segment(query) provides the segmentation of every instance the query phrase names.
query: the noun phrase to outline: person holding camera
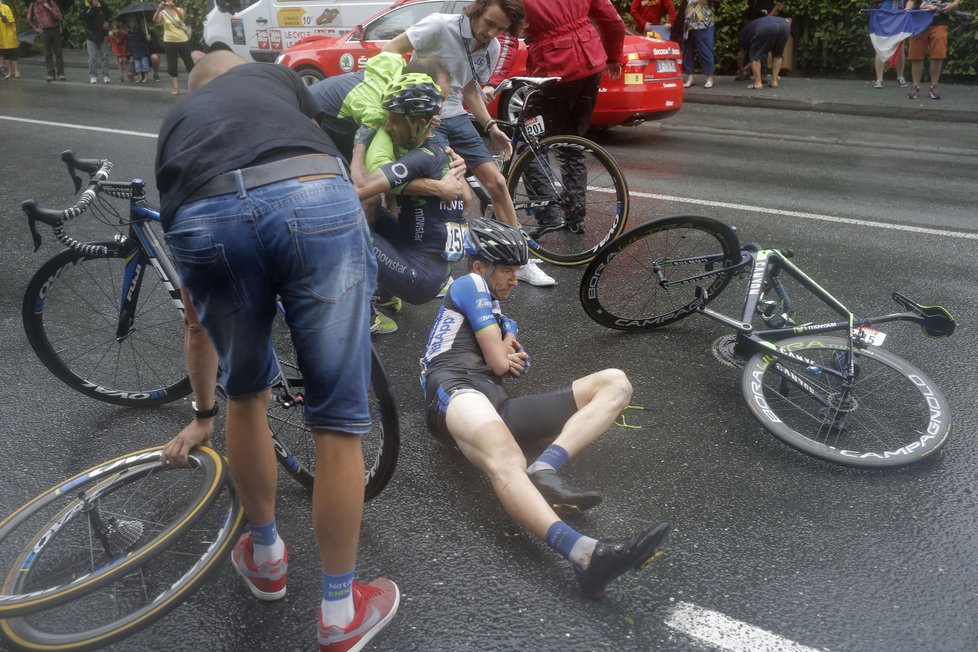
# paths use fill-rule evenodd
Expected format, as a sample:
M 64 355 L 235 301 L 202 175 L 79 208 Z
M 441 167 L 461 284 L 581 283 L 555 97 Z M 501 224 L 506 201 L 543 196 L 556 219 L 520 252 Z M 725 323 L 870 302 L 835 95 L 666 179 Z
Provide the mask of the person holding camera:
M 184 23 L 185 13 L 184 9 L 176 5 L 174 0 L 167 0 L 160 4 L 153 17 L 154 22 L 163 24 L 164 32 L 163 37 L 164 49 L 167 61 L 167 71 L 171 79 L 172 87 L 171 95 L 179 95 L 178 63 L 177 58 L 181 58 L 188 74 L 193 68 L 193 62 L 191 54 L 191 29 Z

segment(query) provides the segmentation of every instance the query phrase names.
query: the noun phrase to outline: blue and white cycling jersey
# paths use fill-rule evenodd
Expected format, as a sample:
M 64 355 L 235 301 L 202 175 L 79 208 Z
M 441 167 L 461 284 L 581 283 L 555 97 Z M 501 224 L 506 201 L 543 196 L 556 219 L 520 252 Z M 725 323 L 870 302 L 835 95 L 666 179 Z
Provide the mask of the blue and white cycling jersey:
M 441 371 L 468 374 L 480 374 L 498 380 L 486 361 L 475 335 L 489 327 L 498 327 L 497 319 L 501 314 L 499 302 L 493 299 L 485 279 L 474 272 L 457 279 L 449 288 L 430 332 L 424 355 L 421 360 L 422 377 Z

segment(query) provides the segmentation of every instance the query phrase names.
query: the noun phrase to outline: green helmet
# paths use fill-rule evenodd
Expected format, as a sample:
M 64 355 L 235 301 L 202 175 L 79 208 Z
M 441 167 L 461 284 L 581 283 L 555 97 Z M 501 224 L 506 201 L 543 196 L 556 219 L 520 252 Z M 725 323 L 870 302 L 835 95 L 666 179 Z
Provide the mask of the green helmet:
M 402 114 L 410 118 L 422 117 L 430 119 L 437 115 L 442 110 L 443 98 L 439 87 L 427 74 L 419 73 L 407 73 L 392 81 L 385 90 L 381 102 L 382 107 L 387 111 Z

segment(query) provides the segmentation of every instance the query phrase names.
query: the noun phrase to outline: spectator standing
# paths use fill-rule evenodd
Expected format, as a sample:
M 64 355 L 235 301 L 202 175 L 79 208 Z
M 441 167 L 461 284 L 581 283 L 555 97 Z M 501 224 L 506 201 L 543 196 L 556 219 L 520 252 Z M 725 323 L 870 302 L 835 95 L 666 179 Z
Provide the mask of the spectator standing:
M 354 582 L 364 492 L 364 465 L 359 435 L 371 429 L 367 392 L 370 374 L 369 309 L 377 271 L 363 210 L 334 144 L 313 120 L 320 112 L 297 74 L 283 66 L 245 62 L 232 52 L 218 51 L 206 56 L 190 76 L 190 97 L 176 105 L 164 119 L 158 140 L 156 176 L 161 198 L 161 222 L 178 271 L 220 360 L 221 383 L 228 395 L 226 433 L 228 459 L 249 526 L 232 551 L 232 564 L 256 599 L 277 601 L 286 595 L 289 559 L 275 522 L 276 465 L 266 412 L 271 387 L 278 373 L 270 336 L 278 297 L 285 307 L 305 387 L 305 419 L 315 441 L 318 472 L 313 492 L 313 520 L 322 566 L 323 597 L 318 612 L 319 652 L 358 651 L 391 620 L 399 605 L 398 586 L 383 577 L 368 584 Z M 169 444 L 163 464 L 175 461 Z
M 633 18 L 636 30 L 643 35 L 653 26 L 660 25 L 663 15 L 667 13 L 668 21 L 663 26 L 671 30 L 676 18 L 676 10 L 672 0 L 633 0 L 630 12 Z
M 6 0 L 0 0 L 0 68 L 4 68 L 5 64 L 11 66 L 4 74 L 5 79 L 20 78 L 18 59 L 18 40 L 15 20 L 11 8 L 6 4 Z
M 108 46 L 107 37 L 110 24 L 110 16 L 107 10 L 99 0 L 82 0 L 80 7 L 80 18 L 85 32 L 90 78 L 90 84 L 96 84 L 100 75 L 104 83 L 110 83 L 107 66 Z
M 957 9 L 960 4 L 960 0 L 945 3 L 935 3 L 930 0 L 907 0 L 905 10 L 920 9 L 931 9 L 936 13 L 930 27 L 920 34 L 909 37 L 908 56 L 910 60 L 913 87 L 908 99 L 919 99 L 921 81 L 923 76 L 923 66 L 925 55 L 929 58 L 929 75 L 930 85 L 928 96 L 935 101 L 941 99 L 938 88 L 943 62 L 947 54 L 947 47 L 949 14 Z
M 47 73 L 47 81 L 65 80 L 62 43 L 60 24 L 64 18 L 60 8 L 55 0 L 36 0 L 29 5 L 27 17 L 28 21 L 39 35 L 45 54 L 45 62 Z
M 146 83 L 148 80 L 148 74 L 150 71 L 150 50 L 149 39 L 144 27 L 137 22 L 133 27 L 129 33 L 128 38 L 129 51 L 132 58 L 134 75 L 138 75 L 137 83 Z
M 179 95 L 178 57 L 183 61 L 186 72 L 190 73 L 194 66 L 191 53 L 190 30 L 184 22 L 185 16 L 185 9 L 176 5 L 176 0 L 167 0 L 160 4 L 153 18 L 153 22 L 162 23 L 164 31 L 163 36 L 164 49 L 167 60 L 167 72 L 170 77 L 172 86 L 171 95 Z
M 609 0 L 525 0 L 527 21 L 526 34 L 528 43 L 527 74 L 531 76 L 552 76 L 561 78 L 559 82 L 548 86 L 530 98 L 529 115 L 543 115 L 546 135 L 567 134 L 582 136 L 588 129 L 598 94 L 602 76 L 606 71 L 613 80 L 621 76 L 625 28 L 623 21 Z M 572 194 L 574 201 L 570 213 L 563 216 L 563 227 L 575 233 L 584 231 L 586 170 L 579 158 L 565 157 L 561 162 L 561 175 L 565 189 Z M 535 238 L 561 224 L 560 209 L 548 207 L 548 213 L 538 216 L 538 225 L 529 232 Z M 542 187 L 545 180 L 533 180 Z M 520 280 L 526 280 L 521 269 Z M 536 177 L 531 169 L 530 178 Z
M 708 89 L 713 87 L 715 66 L 714 53 L 714 33 L 713 0 L 688 0 L 685 4 L 683 24 L 683 33 L 681 39 L 683 59 L 683 68 L 686 75 L 684 87 L 689 88 L 695 84 L 694 76 L 695 56 L 699 56 L 700 71 L 707 77 L 703 87 Z
M 130 62 L 129 40 L 127 31 L 117 22 L 113 22 L 112 28 L 107 37 L 109 42 L 114 56 L 116 57 L 120 75 L 119 79 L 120 83 L 124 82 L 127 72 L 131 82 L 133 78 L 133 74 L 130 70 L 129 66 Z

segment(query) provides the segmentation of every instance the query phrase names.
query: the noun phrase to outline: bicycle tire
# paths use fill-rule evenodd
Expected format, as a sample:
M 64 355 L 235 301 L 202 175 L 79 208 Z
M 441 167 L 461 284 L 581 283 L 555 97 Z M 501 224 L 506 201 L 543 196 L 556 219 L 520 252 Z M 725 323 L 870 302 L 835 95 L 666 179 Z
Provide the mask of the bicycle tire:
M 139 288 L 134 326 L 124 337 L 117 337 L 125 265 L 135 256 L 141 256 L 138 247 L 128 251 L 93 257 L 70 250 L 62 251 L 46 262 L 33 276 L 25 292 L 22 307 L 23 324 L 30 345 L 46 368 L 67 385 L 85 395 L 109 403 L 134 407 L 160 405 L 186 396 L 191 390 L 184 362 L 182 315 L 173 307 L 171 296 L 153 266 L 141 258 L 136 267 Z
M 735 232 L 727 225 L 710 217 L 679 215 L 655 219 L 629 230 L 601 249 L 587 267 L 582 277 L 579 292 L 582 307 L 591 319 L 606 327 L 628 331 L 648 331 L 681 320 L 716 298 L 729 282 L 733 273 L 722 273 L 703 279 L 707 283 L 705 300 L 697 295 L 695 280 L 685 285 L 682 281 L 706 272 L 733 265 L 740 260 L 740 247 Z M 677 268 L 683 274 L 678 278 L 668 277 L 669 281 L 680 282 L 674 288 L 663 287 L 664 271 Z
M 538 167 L 549 181 L 540 188 L 531 183 L 529 173 L 539 161 L 534 151 L 527 146 L 517 157 L 508 173 L 507 186 L 517 209 L 517 217 L 523 229 L 534 237 L 530 244 L 532 253 L 550 263 L 569 266 L 585 264 L 591 260 L 600 248 L 624 230 L 628 216 L 629 198 L 626 180 L 612 155 L 589 139 L 570 135 L 558 135 L 539 139 L 539 146 L 547 161 Z M 559 191 L 564 168 L 560 163 L 575 159 L 582 160 L 586 176 L 584 206 L 571 207 L 575 200 Z M 582 222 L 584 229 L 582 233 L 574 233 L 566 226 L 536 236 L 532 233 L 539 225 L 540 207 L 522 205 L 546 202 L 559 208 L 560 220 L 566 224 L 574 220 L 575 211 L 583 211 Z
M 161 446 L 115 458 L 91 468 L 43 492 L 0 523 L 0 560 L 11 569 L 0 588 L 0 618 L 15 617 L 58 605 L 91 592 L 131 572 L 157 556 L 175 539 L 192 527 L 216 500 L 226 474 L 225 462 L 217 453 L 207 448 L 196 449 L 191 455 L 192 462 L 188 470 L 162 466 L 159 461 Z M 92 528 L 92 519 L 101 520 L 110 527 Z M 59 543 L 67 547 L 59 558 Z M 88 544 L 87 554 L 77 554 Z M 150 507 L 157 507 L 156 513 L 148 514 Z
M 847 356 L 848 340 L 835 337 L 800 336 L 778 342 L 778 346 L 802 356 L 816 365 L 781 359 L 769 353 L 758 353 L 748 360 L 742 376 L 742 390 L 750 410 L 763 426 L 782 441 L 803 453 L 834 463 L 857 467 L 877 468 L 901 466 L 919 461 L 933 454 L 943 446 L 950 432 L 950 410 L 946 399 L 932 379 L 902 358 L 877 347 L 861 347 L 853 352 L 858 370 L 850 397 L 842 399 L 841 379 L 820 369 L 845 367 L 848 362 L 836 360 L 838 355 Z M 829 407 L 819 404 L 788 378 L 793 376 L 832 399 Z M 843 427 L 839 427 L 835 416 L 845 414 Z M 787 370 L 783 373 L 773 364 L 776 360 Z M 833 426 L 825 427 L 828 419 L 833 421 Z
M 390 391 L 388 379 L 376 351 L 372 349 L 371 369 L 370 402 L 372 428 L 370 433 L 361 436 L 365 462 L 365 500 L 372 500 L 386 487 L 394 473 L 399 452 L 400 437 L 399 420 L 394 399 Z M 278 460 L 288 473 L 308 491 L 312 491 L 314 481 L 316 453 L 313 436 L 304 423 L 301 402 L 289 404 L 281 401 L 274 388 L 268 412 L 269 420 Z M 287 376 L 287 381 L 290 392 L 302 392 L 304 384 L 296 364 L 284 356 L 280 361 Z M 277 342 L 276 350 L 282 353 L 283 347 Z
M 84 596 L 34 614 L 0 621 L 0 629 L 9 642 L 19 649 L 29 650 L 66 651 L 99 649 L 129 636 L 145 628 L 177 607 L 211 575 L 230 554 L 244 523 L 244 514 L 229 475 L 213 504 L 194 525 L 167 545 L 160 555 L 129 573 Z M 109 478 L 108 483 L 117 482 L 117 478 Z

